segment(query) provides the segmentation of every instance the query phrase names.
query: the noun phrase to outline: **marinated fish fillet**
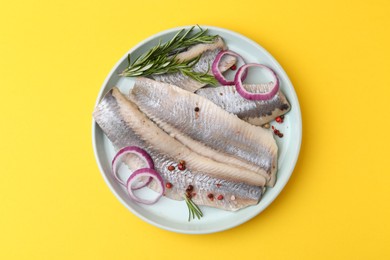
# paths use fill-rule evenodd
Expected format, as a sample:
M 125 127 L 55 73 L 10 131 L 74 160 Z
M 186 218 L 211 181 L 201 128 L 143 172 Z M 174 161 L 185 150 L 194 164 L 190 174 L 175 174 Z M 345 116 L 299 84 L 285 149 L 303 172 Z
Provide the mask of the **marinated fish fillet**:
M 286 113 L 290 110 L 290 105 L 284 94 L 280 91 L 271 99 L 266 101 L 260 100 L 255 101 L 243 98 L 236 90 L 236 86 L 221 86 L 219 87 L 214 87 L 199 89 L 196 93 L 201 96 L 205 97 L 225 110 L 236 115 L 243 120 L 255 125 L 263 125 Z M 245 88 L 252 93 L 261 93 L 268 92 L 273 85 L 268 84 L 259 84 L 255 85 L 245 85 Z
M 186 50 L 183 52 L 179 53 L 176 57 L 176 59 L 182 62 L 187 61 L 193 59 L 197 57 L 201 54 L 207 51 L 220 50 L 224 50 L 228 48 L 221 37 L 217 36 L 214 42 L 215 43 L 202 43 L 194 45 L 190 47 Z
M 150 154 L 154 162 L 155 168 L 161 175 L 165 182 L 169 182 L 173 185 L 171 189 L 166 189 L 165 195 L 171 199 L 182 200 L 186 189 L 190 183 L 194 188 L 193 201 L 199 205 L 205 205 L 232 211 L 251 205 L 257 204 L 265 190 L 262 186 L 266 181 L 260 176 L 244 170 L 224 165 L 203 157 L 192 151 L 164 132 L 152 122 L 132 103 L 121 94 L 118 89 L 112 88 L 104 97 L 96 108 L 93 114 L 95 120 L 109 139 L 117 149 L 131 145 L 139 146 Z M 128 160 L 132 157 L 126 157 L 129 168 L 139 167 L 140 162 L 136 160 Z M 183 172 L 176 167 L 179 160 L 186 160 L 186 168 Z M 207 196 L 211 194 L 224 196 L 223 200 L 212 200 Z M 167 166 L 174 165 L 176 170 L 169 171 Z M 153 182 L 149 187 L 156 189 Z
M 244 168 L 253 171 L 266 178 L 268 186 L 273 186 L 276 180 L 277 162 L 277 146 L 275 141 L 271 132 L 259 127 L 254 126 L 243 121 L 236 116 L 227 112 L 207 99 L 169 84 L 162 83 L 146 78 L 137 78 L 134 86 L 130 93 L 129 97 L 139 108 L 143 112 L 165 131 L 191 149 L 222 163 Z M 236 160 L 228 160 L 233 157 Z
M 193 71 L 200 73 L 207 73 L 211 74 L 211 67 L 214 60 L 216 56 L 221 50 L 225 50 L 227 47 L 221 37 L 217 37 L 216 41 L 211 44 L 198 44 L 191 47 L 187 50 L 177 55 L 176 58 L 181 61 L 187 61 L 191 59 L 195 58 L 201 55 L 201 57 L 197 63 L 194 66 Z M 176 72 L 178 73 L 173 73 L 157 75 L 151 75 L 156 81 L 173 84 L 179 87 L 189 91 L 194 92 L 206 85 L 180 73 L 182 72 Z M 236 60 L 235 56 L 226 55 L 223 56 L 219 65 L 219 69 L 223 72 L 229 69 L 233 65 L 235 64 Z

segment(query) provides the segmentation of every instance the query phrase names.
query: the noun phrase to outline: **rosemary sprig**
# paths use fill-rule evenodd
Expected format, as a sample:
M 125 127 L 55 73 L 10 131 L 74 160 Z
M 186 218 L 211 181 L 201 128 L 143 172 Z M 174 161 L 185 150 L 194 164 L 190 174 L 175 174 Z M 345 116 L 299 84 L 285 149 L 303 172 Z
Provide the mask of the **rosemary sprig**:
M 203 215 L 203 214 L 199 208 L 191 199 L 186 196 L 184 196 L 185 201 L 189 211 L 189 214 L 188 221 L 190 221 L 192 217 L 192 219 L 195 219 L 195 216 L 199 219 L 204 216 Z
M 185 75 L 201 83 L 215 85 L 217 82 L 213 76 L 208 74 L 209 68 L 206 73 L 197 73 L 192 70 L 193 66 L 199 61 L 200 56 L 190 60 L 182 62 L 176 59 L 177 54 L 191 46 L 200 43 L 213 43 L 217 36 L 206 35 L 207 31 L 199 27 L 200 31 L 192 35 L 191 34 L 195 28 L 194 26 L 187 30 L 185 29 L 180 30 L 171 40 L 163 44 L 160 42 L 146 53 L 140 56 L 132 62 L 131 61 L 130 53 L 128 56 L 128 67 L 120 73 L 120 76 L 132 77 L 141 76 L 148 76 L 154 74 L 159 74 L 181 72 Z

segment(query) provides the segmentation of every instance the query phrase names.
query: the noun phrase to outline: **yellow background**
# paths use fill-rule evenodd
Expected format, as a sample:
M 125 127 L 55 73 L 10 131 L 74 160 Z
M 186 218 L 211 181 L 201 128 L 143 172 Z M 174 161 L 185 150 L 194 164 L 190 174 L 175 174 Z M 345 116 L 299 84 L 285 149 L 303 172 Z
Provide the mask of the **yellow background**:
M 0 259 L 137 259 L 257 259 L 390 259 L 390 223 L 389 110 L 390 100 L 390 1 L 303 1 L 203 1 L 45 1 L 2 1 L 0 9 L 0 208 Z M 132 215 L 112 194 L 103 180 L 94 159 L 91 141 L 91 115 L 99 89 L 110 69 L 129 49 L 143 39 L 168 28 L 196 23 L 224 27 L 244 34 L 265 47 L 283 66 L 296 89 L 301 105 L 303 120 L 303 140 L 300 158 L 290 181 L 276 201 L 256 218 L 234 229 L 219 233 L 199 236 L 178 234 L 158 229 Z

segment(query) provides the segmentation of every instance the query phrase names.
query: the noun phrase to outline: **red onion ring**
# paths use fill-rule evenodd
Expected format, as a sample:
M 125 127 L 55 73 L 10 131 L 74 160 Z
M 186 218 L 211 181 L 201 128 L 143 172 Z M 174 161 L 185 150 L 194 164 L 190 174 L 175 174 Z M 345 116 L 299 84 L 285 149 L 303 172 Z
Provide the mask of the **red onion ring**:
M 142 168 L 135 171 L 134 172 L 129 178 L 127 182 L 127 188 L 130 198 L 139 203 L 146 204 L 148 205 L 153 204 L 158 201 L 160 197 L 164 194 L 165 188 L 163 184 L 163 180 L 161 176 L 155 170 L 148 168 Z M 132 184 L 139 178 L 141 178 L 142 177 L 149 177 L 155 180 L 158 185 L 160 189 L 158 196 L 155 199 L 149 200 L 142 199 L 136 196 L 133 192 Z
M 275 72 L 270 68 L 264 65 L 260 64 L 250 63 L 251 64 L 247 64 L 240 67 L 235 76 L 235 81 L 234 81 L 236 88 L 237 92 L 244 98 L 245 98 L 249 100 L 268 100 L 272 98 L 276 95 L 279 90 L 279 81 L 277 76 Z M 265 93 L 252 93 L 247 91 L 244 87 L 242 81 L 242 76 L 244 72 L 246 72 L 249 67 L 257 67 L 264 68 L 271 72 L 271 73 L 274 78 L 274 85 L 271 89 L 271 90 Z
M 146 164 L 148 168 L 154 169 L 154 164 L 152 159 L 148 153 L 144 150 L 136 146 L 128 146 L 119 150 L 117 154 L 114 157 L 112 161 L 112 172 L 117 181 L 123 185 L 127 185 L 118 177 L 117 170 L 118 162 L 119 160 L 123 155 L 131 153 L 136 155 L 140 157 Z M 135 189 L 139 189 L 149 184 L 152 179 L 153 178 L 149 178 L 147 179 L 137 183 L 136 185 L 131 188 Z
M 235 81 L 230 81 L 225 78 L 222 73 L 219 69 L 219 64 L 223 56 L 227 54 L 238 58 L 242 60 L 244 63 L 245 65 L 245 61 L 242 56 L 232 51 L 226 50 L 224 51 L 219 52 L 213 62 L 211 69 L 214 76 L 218 81 L 220 84 L 225 85 L 234 85 L 235 83 Z M 245 71 L 242 75 L 242 81 L 245 80 L 245 79 L 247 75 L 247 71 Z

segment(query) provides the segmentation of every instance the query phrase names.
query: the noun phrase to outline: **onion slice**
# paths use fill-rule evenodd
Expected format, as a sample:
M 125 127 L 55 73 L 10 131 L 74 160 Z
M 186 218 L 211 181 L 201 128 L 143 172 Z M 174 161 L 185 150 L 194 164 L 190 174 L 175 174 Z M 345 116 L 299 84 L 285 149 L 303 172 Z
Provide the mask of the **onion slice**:
M 117 181 L 123 185 L 127 185 L 118 177 L 117 171 L 118 165 L 120 162 L 119 158 L 120 159 L 123 155 L 128 154 L 134 154 L 138 156 L 145 162 L 147 168 L 154 169 L 154 164 L 152 159 L 148 153 L 146 151 L 139 147 L 135 146 L 128 146 L 119 150 L 117 154 L 114 157 L 112 161 L 112 172 Z M 153 178 L 147 178 L 137 183 L 133 183 L 136 184 L 131 188 L 135 189 L 139 189 L 149 184 L 152 179 Z
M 225 85 L 234 85 L 235 83 L 234 81 L 230 81 L 225 78 L 222 73 L 219 69 L 219 64 L 223 56 L 228 54 L 229 55 L 236 57 L 242 60 L 244 63 L 245 65 L 245 61 L 242 56 L 232 51 L 226 50 L 219 52 L 213 62 L 212 67 L 212 72 L 214 76 L 218 81 L 220 84 Z M 247 75 L 247 71 L 244 71 L 244 72 L 241 79 L 244 81 Z
M 133 173 L 129 178 L 127 182 L 127 188 L 130 198 L 139 203 L 146 204 L 148 205 L 153 204 L 158 201 L 160 197 L 164 194 L 165 189 L 163 184 L 163 180 L 159 173 L 154 170 L 155 169 L 146 168 L 142 168 L 133 172 Z M 142 199 L 138 197 L 133 193 L 134 188 L 133 190 L 132 184 L 136 182 L 138 178 L 144 178 L 142 177 L 147 177 L 151 178 L 155 180 L 159 188 L 159 193 L 157 197 L 151 200 L 148 200 Z
M 271 99 L 276 95 L 279 90 L 279 81 L 277 76 L 275 72 L 270 68 L 264 65 L 260 64 L 250 63 L 251 64 L 247 64 L 240 67 L 235 76 L 235 80 L 234 83 L 236 87 L 237 92 L 244 98 L 250 100 L 267 100 Z M 272 75 L 274 79 L 273 83 L 275 84 L 273 86 L 268 92 L 264 93 L 252 93 L 247 91 L 244 87 L 242 81 L 242 77 L 249 67 L 258 67 L 263 68 L 269 71 Z

